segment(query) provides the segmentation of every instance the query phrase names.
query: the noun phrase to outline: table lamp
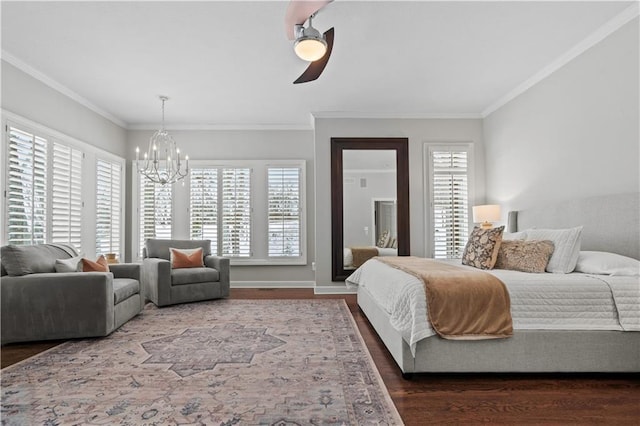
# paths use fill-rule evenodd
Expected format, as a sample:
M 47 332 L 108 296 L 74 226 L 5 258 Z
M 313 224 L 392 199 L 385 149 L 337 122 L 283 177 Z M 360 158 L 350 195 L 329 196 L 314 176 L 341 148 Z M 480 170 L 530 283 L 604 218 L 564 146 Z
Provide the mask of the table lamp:
M 499 221 L 501 217 L 500 206 L 498 205 L 481 205 L 477 206 L 473 206 L 473 223 L 481 223 L 481 229 L 488 229 L 492 228 L 492 222 Z

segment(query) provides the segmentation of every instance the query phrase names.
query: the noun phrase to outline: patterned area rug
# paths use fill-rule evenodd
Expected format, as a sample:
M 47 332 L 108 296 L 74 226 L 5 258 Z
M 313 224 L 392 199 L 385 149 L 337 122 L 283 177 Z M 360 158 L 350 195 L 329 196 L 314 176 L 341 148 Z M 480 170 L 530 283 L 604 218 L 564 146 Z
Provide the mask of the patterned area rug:
M 158 309 L 149 303 L 142 313 L 106 338 L 72 341 L 2 370 L 2 425 L 122 424 L 133 425 L 194 424 L 203 425 L 398 425 L 402 422 L 378 373 L 344 300 L 217 300 Z

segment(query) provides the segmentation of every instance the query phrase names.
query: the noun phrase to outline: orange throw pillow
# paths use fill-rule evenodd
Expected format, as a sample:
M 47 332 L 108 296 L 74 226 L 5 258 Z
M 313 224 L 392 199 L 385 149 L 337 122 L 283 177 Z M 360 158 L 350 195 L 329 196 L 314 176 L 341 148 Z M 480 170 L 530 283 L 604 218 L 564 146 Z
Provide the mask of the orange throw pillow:
M 203 258 L 203 248 L 191 249 L 182 249 L 170 248 L 171 258 L 171 264 L 174 269 L 183 268 L 204 267 Z
M 102 255 L 94 262 L 85 258 L 81 258 L 82 266 L 82 272 L 109 272 L 109 268 L 108 263 L 105 257 Z

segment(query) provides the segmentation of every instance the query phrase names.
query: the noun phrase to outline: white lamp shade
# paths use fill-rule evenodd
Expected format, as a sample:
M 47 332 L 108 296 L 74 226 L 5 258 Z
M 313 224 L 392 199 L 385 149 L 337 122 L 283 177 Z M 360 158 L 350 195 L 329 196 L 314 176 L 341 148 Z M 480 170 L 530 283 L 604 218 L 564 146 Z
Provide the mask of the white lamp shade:
M 473 223 L 487 223 L 495 222 L 499 221 L 501 217 L 500 206 L 498 205 L 482 205 L 478 206 L 473 206 Z

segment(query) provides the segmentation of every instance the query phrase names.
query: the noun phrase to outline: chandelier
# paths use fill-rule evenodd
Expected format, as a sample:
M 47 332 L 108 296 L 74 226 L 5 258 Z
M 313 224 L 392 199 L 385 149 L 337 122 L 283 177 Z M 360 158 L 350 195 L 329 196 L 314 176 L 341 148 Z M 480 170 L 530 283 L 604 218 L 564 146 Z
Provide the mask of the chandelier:
M 186 155 L 184 165 L 180 157 L 180 151 L 172 137 L 165 129 L 164 122 L 164 104 L 169 98 L 165 96 L 159 96 L 162 103 L 162 122 L 160 130 L 156 131 L 150 140 L 147 152 L 145 152 L 142 161 L 139 157 L 139 148 L 136 146 L 136 168 L 139 173 L 151 181 L 162 185 L 174 183 L 187 176 L 189 172 L 189 157 Z

